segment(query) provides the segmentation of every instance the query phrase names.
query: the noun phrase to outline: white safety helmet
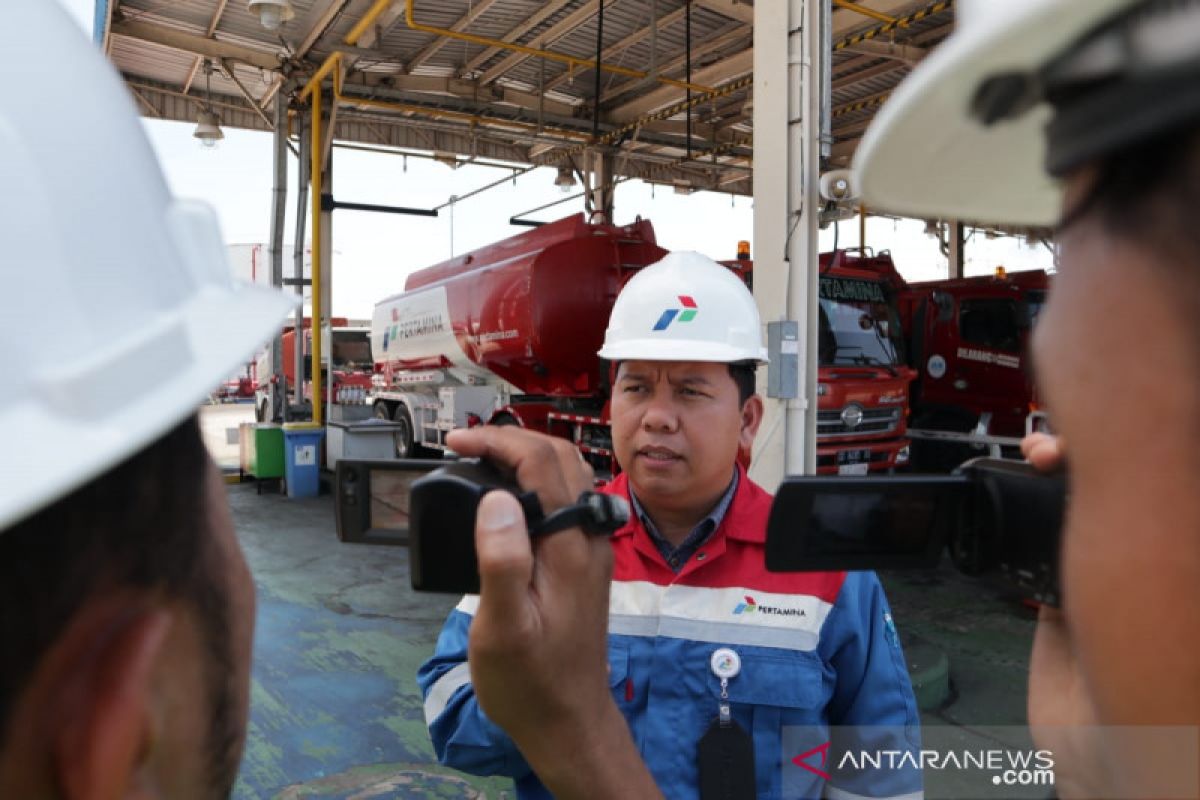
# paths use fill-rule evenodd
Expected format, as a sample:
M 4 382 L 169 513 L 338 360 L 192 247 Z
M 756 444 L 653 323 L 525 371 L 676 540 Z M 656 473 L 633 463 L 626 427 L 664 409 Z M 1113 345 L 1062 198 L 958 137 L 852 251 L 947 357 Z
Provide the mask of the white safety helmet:
M 612 361 L 635 360 L 720 362 L 727 363 L 748 361 L 766 363 L 766 349 L 762 346 L 760 318 L 753 296 L 742 281 L 731 270 L 704 256 L 693 252 L 676 252 L 668 255 L 634 275 L 623 288 L 613 307 L 603 346 L 597 355 Z
M 1195 3 L 1158 3 L 1157 19 L 1139 20 L 1140 26 L 1111 25 L 1154 5 L 1140 0 L 958 0 L 956 31 L 912 72 L 893 94 L 865 135 L 854 158 L 863 200 L 869 208 L 919 217 L 1030 225 L 1053 225 L 1060 216 L 1061 188 L 1055 178 L 1138 138 L 1168 115 L 1182 113 L 1195 92 L 1149 93 L 1140 87 L 1158 82 L 1155 72 L 1171 62 L 1195 58 L 1197 38 Z M 1086 98 L 1064 115 L 1060 104 Z M 1191 17 L 1185 25 L 1169 18 L 1170 13 Z M 1120 95 L 1100 96 L 1096 89 L 1120 91 Z
M 54 0 L 7 4 L 0 41 L 0 225 L 3 310 L 0 314 L 0 428 L 4 439 L 0 469 L 0 532 L 121 462 L 194 412 L 201 400 L 275 331 L 294 302 L 281 292 L 235 285 L 214 215 L 205 206 L 174 201 L 170 195 L 127 92 L 116 72 Z M 71 88 L 63 101 L 47 102 L 46 86 Z

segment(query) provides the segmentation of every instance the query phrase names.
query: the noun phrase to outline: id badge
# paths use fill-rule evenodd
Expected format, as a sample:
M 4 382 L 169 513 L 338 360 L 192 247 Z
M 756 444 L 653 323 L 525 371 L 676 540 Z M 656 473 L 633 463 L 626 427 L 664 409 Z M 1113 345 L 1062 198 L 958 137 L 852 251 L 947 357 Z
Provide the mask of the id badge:
M 713 653 L 710 662 L 711 669 L 721 682 L 721 695 L 717 717 L 710 725 L 698 744 L 699 794 L 701 800 L 755 800 L 756 794 L 753 738 L 731 716 L 727 690 L 729 681 L 740 672 L 740 658 L 734 650 L 722 648 Z

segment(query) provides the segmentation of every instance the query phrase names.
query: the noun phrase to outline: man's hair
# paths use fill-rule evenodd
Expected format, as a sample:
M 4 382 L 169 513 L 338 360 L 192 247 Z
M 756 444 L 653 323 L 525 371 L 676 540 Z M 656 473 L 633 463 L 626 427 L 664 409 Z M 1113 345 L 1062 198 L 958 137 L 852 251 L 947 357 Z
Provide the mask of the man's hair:
M 210 659 L 208 681 L 213 717 L 208 755 L 215 788 L 227 795 L 236 773 L 240 729 L 232 722 L 235 699 L 228 681 L 233 668 L 228 629 L 229 615 L 226 568 L 211 534 L 208 486 L 210 461 L 193 416 L 132 457 L 57 502 L 0 533 L 0 602 L 6 610 L 0 619 L 0 748 L 17 701 L 40 661 L 84 605 L 105 592 L 122 589 L 146 590 L 183 603 L 195 612 Z
M 756 375 L 757 363 L 752 361 L 728 363 L 729 374 L 737 386 L 739 399 L 739 407 L 743 406 L 750 397 L 755 394 L 756 384 Z

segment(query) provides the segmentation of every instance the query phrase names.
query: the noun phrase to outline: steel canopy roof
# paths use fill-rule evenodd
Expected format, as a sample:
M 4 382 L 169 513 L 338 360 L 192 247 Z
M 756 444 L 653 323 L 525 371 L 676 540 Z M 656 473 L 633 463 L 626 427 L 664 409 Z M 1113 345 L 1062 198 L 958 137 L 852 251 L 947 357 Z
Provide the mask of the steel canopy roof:
M 296 16 L 276 32 L 265 30 L 243 0 L 100 0 L 108 22 L 100 37 L 147 117 L 194 122 L 202 105 L 210 102 L 224 126 L 270 131 L 275 101 L 289 101 L 327 58 L 340 51 L 345 70 L 336 122 L 337 141 L 535 165 L 563 165 L 590 143 L 597 106 L 596 130 L 618 153 L 614 170 L 621 175 L 741 194 L 751 193 L 753 5 L 737 0 L 659 0 L 604 0 L 598 104 L 594 64 L 600 23 L 599 0 L 395 0 L 351 47 L 346 38 L 376 3 L 371 0 L 290 0 Z M 928 49 L 950 33 L 953 0 L 833 0 L 832 160 L 845 164 L 878 106 Z M 692 98 L 689 145 L 686 77 L 689 15 Z M 551 58 L 491 45 L 492 41 L 552 52 Z M 450 30 L 473 41 L 415 29 L 408 22 Z M 355 103 L 356 98 L 402 105 L 403 111 Z

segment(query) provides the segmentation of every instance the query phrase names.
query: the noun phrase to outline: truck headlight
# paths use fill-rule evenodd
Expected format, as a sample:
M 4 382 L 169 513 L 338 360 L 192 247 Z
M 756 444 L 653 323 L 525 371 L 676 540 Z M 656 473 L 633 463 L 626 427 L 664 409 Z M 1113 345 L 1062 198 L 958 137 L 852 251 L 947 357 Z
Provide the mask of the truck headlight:
M 908 462 L 910 457 L 910 446 L 905 444 L 898 452 L 896 458 L 896 464 L 904 464 Z

